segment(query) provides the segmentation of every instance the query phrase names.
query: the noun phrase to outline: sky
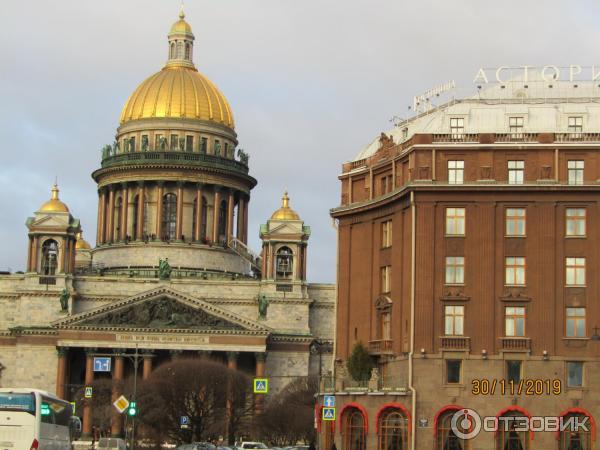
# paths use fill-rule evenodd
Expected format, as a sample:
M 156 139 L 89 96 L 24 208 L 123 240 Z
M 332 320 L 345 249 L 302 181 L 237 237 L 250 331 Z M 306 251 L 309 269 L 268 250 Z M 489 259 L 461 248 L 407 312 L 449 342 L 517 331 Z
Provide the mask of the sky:
M 336 234 L 328 211 L 340 203 L 339 175 L 343 161 L 350 160 L 382 131 L 390 130 L 392 116 L 408 117 L 412 97 L 451 79 L 461 86 L 470 86 L 479 67 L 534 65 L 600 65 L 596 57 L 600 40 L 600 3 L 591 1 L 515 0 L 496 1 L 452 0 L 185 0 L 185 13 L 196 37 L 194 55 L 196 66 L 217 85 L 231 103 L 241 148 L 250 154 L 250 172 L 258 181 L 250 203 L 249 245 L 259 250 L 258 229 L 280 205 L 283 189 L 288 188 L 292 206 L 313 230 L 309 241 L 308 280 L 314 282 L 335 282 Z M 180 9 L 180 0 L 0 0 L 0 198 L 2 249 L 0 253 L 0 270 L 24 270 L 27 254 L 27 230 L 24 222 L 50 195 L 51 186 L 57 176 L 62 198 L 82 224 L 85 238 L 94 244 L 98 194 L 90 173 L 99 167 L 101 146 L 113 142 L 121 108 L 139 83 L 164 65 L 167 55 L 166 36 Z

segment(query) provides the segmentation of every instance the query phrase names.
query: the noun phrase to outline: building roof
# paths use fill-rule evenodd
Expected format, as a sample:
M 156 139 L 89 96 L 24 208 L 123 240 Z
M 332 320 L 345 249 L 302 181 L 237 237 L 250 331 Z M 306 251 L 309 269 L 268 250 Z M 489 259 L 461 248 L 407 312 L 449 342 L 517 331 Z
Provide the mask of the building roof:
M 69 209 L 66 204 L 62 202 L 59 198 L 59 190 L 57 184 L 54 184 L 51 191 L 51 199 L 46 202 L 42 204 L 38 211 L 41 212 L 69 212 Z
M 407 141 L 415 134 L 451 134 L 450 118 L 463 118 L 464 134 L 479 133 L 511 133 L 510 117 L 523 117 L 522 133 L 564 133 L 573 131 L 569 128 L 569 117 L 577 116 L 582 118 L 582 132 L 600 132 L 600 84 L 593 82 L 543 81 L 539 75 L 531 74 L 527 81 L 516 79 L 503 83 L 494 84 L 488 87 L 479 86 L 475 95 L 456 97 L 449 101 L 396 124 L 394 128 L 385 133 L 397 144 Z M 352 161 L 356 161 L 374 155 L 380 147 L 379 136 L 361 150 Z
M 271 216 L 271 220 L 300 220 L 300 216 L 292 209 L 289 206 L 289 198 L 286 190 L 282 199 L 282 207 L 275 211 Z

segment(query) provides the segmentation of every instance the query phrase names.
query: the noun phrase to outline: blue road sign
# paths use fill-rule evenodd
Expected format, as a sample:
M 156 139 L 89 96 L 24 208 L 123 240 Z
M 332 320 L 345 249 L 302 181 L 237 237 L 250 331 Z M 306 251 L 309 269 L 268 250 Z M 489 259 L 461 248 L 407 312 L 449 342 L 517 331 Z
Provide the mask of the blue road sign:
M 336 420 L 336 409 L 333 407 L 324 407 L 322 410 L 322 419 L 325 421 L 332 421 Z
M 189 417 L 187 416 L 181 416 L 180 419 L 180 424 L 183 425 L 188 425 L 189 423 Z
M 94 357 L 93 371 L 96 372 L 110 372 L 111 370 L 111 358 L 109 357 Z
M 254 381 L 254 393 L 257 394 L 267 394 L 268 392 L 268 379 L 264 378 L 255 378 Z
M 323 403 L 325 407 L 335 407 L 335 396 L 330 395 L 326 395 L 325 397 L 324 395 L 324 401 Z

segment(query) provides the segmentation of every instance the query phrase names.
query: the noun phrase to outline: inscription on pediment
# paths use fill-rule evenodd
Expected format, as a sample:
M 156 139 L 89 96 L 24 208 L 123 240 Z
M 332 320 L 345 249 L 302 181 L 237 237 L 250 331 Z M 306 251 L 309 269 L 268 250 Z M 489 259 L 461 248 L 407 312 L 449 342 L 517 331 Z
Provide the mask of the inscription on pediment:
M 201 309 L 197 309 L 181 302 L 166 297 L 162 297 L 128 306 L 93 317 L 80 324 L 92 326 L 109 326 L 127 328 L 172 329 L 209 329 L 244 330 L 241 326 L 209 313 Z

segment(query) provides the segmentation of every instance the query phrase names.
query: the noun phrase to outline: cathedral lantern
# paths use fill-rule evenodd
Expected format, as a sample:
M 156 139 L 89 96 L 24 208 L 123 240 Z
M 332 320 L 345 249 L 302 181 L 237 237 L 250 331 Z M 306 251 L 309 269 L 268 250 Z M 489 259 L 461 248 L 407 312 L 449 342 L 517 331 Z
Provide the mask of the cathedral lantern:
M 33 217 L 28 218 L 26 224 L 29 231 L 29 241 L 27 271 L 46 276 L 72 273 L 74 269 L 75 257 L 76 236 L 80 231 L 80 224 L 78 219 L 73 218 L 66 204 L 59 199 L 59 190 L 56 184 L 52 188 L 51 198 L 40 207 Z
M 285 191 L 282 201 L 282 205 L 261 228 L 260 235 L 263 242 L 262 251 L 262 278 L 266 281 L 273 281 L 282 286 L 306 281 L 306 255 L 307 245 L 310 234 L 310 227 L 305 225 L 298 214 L 290 207 L 288 193 Z

